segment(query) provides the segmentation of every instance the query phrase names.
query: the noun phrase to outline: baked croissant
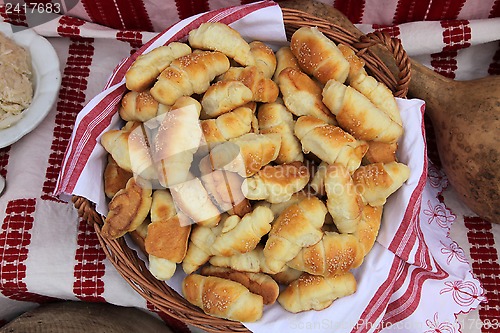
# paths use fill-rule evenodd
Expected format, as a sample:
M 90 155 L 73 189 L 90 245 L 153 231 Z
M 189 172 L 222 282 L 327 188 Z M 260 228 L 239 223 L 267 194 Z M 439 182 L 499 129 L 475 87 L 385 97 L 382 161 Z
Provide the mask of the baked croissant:
M 306 74 L 299 70 L 289 67 L 287 67 L 280 72 L 277 82 L 283 98 L 284 103 L 288 110 L 297 116 L 309 115 L 320 119 L 330 124 L 336 124 L 335 116 L 329 110 L 322 100 L 322 89 Z
M 383 210 L 383 206 L 379 206 L 373 207 L 369 205 L 365 205 L 362 212 L 362 216 L 360 221 L 357 226 L 355 231 L 353 234 L 358 240 L 361 251 L 365 256 L 369 253 L 373 246 L 375 242 L 380 228 Z
M 211 150 L 209 157 L 214 169 L 220 169 L 235 172 L 244 177 L 249 177 L 258 172 L 261 168 L 277 158 L 280 149 L 281 141 L 280 135 L 276 134 L 261 134 L 249 133 L 216 146 Z
M 361 140 L 357 140 L 352 136 L 341 128 L 333 125 L 328 124 L 317 118 L 310 116 L 304 116 L 297 119 L 294 130 L 296 136 L 300 139 L 302 146 L 302 150 L 306 153 L 311 152 L 321 159 L 329 164 L 338 163 L 344 165 L 351 173 L 360 166 L 362 159 L 368 148 L 367 143 Z
M 130 91 L 123 96 L 119 110 L 120 117 L 126 121 L 132 121 L 145 122 L 169 111 L 171 107 L 161 104 L 155 100 L 148 90 L 140 92 Z
M 323 235 L 322 228 L 327 210 L 323 202 L 316 197 L 308 197 L 296 204 L 290 206 L 282 212 L 274 222 L 268 236 L 263 252 L 268 266 L 275 273 L 281 271 L 287 262 L 292 259 L 305 247 L 309 247 L 320 241 Z
M 256 174 L 250 177 L 245 179 L 242 185 L 242 191 L 246 198 L 253 200 L 265 200 L 271 203 L 277 203 L 289 201 L 293 194 L 303 189 L 309 181 L 309 169 L 301 162 L 298 161 L 287 164 L 267 165 Z
M 276 102 L 263 104 L 259 106 L 257 116 L 260 133 L 264 134 L 271 133 L 276 133 L 281 135 L 281 145 L 278 156 L 276 159 L 276 163 L 290 163 L 296 161 L 303 161 L 304 157 L 301 148 L 300 142 L 294 134 L 294 128 L 295 122 L 292 115 L 280 101 L 276 101 Z
M 265 255 L 264 257 L 263 248 L 260 244 L 253 250 L 245 253 L 237 254 L 230 256 L 214 256 L 210 257 L 209 261 L 211 265 L 219 267 L 224 267 L 233 269 L 239 271 L 256 273 L 260 272 L 268 274 L 272 274 L 276 273 L 267 265 Z M 285 266 L 282 270 L 288 269 Z
M 254 65 L 263 73 L 264 77 L 268 78 L 272 78 L 273 75 L 276 69 L 277 61 L 276 57 L 273 50 L 268 46 L 264 43 L 260 41 L 253 41 L 249 43 L 250 47 L 250 51 L 252 56 L 254 60 Z
M 334 42 L 329 39 L 316 27 L 303 27 L 294 32 L 291 38 L 290 49 L 297 59 L 300 66 L 307 74 L 312 75 L 324 85 L 331 79 L 344 83 L 349 73 L 349 63 L 344 57 L 342 53 Z
M 352 176 L 354 183 L 359 190 L 364 202 L 369 204 L 372 206 L 380 206 L 384 204 L 389 196 L 402 186 L 403 183 L 409 178 L 410 172 L 409 167 L 404 164 L 397 162 L 384 163 L 376 163 L 362 166 L 354 172 Z
M 244 66 L 254 65 L 254 59 L 252 55 L 250 46 L 242 37 L 239 32 L 222 23 L 216 22 L 206 22 L 208 23 L 203 23 L 196 29 L 194 29 L 189 32 L 188 41 L 191 47 L 206 50 L 218 51 L 224 53 L 227 57 L 231 58 L 238 63 Z
M 311 310 L 321 310 L 330 306 L 336 299 L 353 294 L 357 288 L 357 283 L 355 278 L 352 273 L 348 272 L 342 274 L 336 275 L 330 277 L 316 276 L 305 273 L 301 275 L 298 279 L 294 281 L 283 291 L 279 294 L 278 301 L 285 310 L 294 313 Z
M 178 42 L 173 42 L 168 45 L 157 47 L 149 52 L 141 55 L 137 58 L 128 70 L 125 76 L 127 89 L 140 92 L 145 90 L 151 86 L 155 81 L 160 73 L 175 59 L 188 54 L 191 53 L 191 49 L 187 44 Z
M 358 139 L 369 141 L 377 141 L 389 143 L 397 142 L 403 133 L 403 127 L 399 124 L 392 120 L 390 116 L 379 109 L 364 95 L 355 89 L 334 80 L 330 80 L 325 86 L 323 90 L 323 102 L 336 117 L 337 121 L 341 127 Z
M 229 268 L 213 266 L 210 265 L 202 267 L 201 274 L 205 276 L 214 276 L 234 281 L 240 283 L 250 290 L 250 292 L 263 296 L 263 303 L 267 305 L 275 303 L 276 300 L 279 294 L 279 287 L 276 281 L 268 275 L 261 273 L 240 272 Z
M 208 88 L 212 80 L 217 76 L 227 71 L 230 65 L 228 59 L 224 54 L 220 52 L 201 51 L 188 54 L 176 59 L 166 68 L 162 71 L 153 87 L 150 90 L 151 95 L 159 102 L 166 105 L 172 105 L 179 98 L 183 96 L 189 96 L 195 93 L 198 94 L 204 93 Z
M 360 220 L 364 204 L 360 194 L 359 194 L 350 174 L 346 168 L 339 164 L 330 164 L 326 169 L 324 183 L 327 200 L 326 202 L 328 210 L 339 232 L 344 234 L 356 232 L 355 231 Z
M 374 141 L 368 141 L 367 143 L 369 147 L 363 159 L 363 164 L 380 163 L 388 163 L 397 161 L 396 152 L 398 147 L 398 143 L 389 143 Z
M 401 115 L 394 96 L 391 90 L 384 84 L 373 77 L 368 75 L 364 67 L 364 62 L 356 55 L 352 49 L 345 45 L 341 44 L 337 46 L 350 64 L 350 68 L 348 77 L 349 85 L 364 95 L 378 108 L 384 112 L 395 122 L 400 125 L 402 125 Z
M 200 308 L 206 313 L 213 316 L 241 322 L 253 322 L 258 320 L 262 317 L 263 309 L 263 300 L 262 296 L 252 293 L 244 286 L 237 282 L 213 276 L 204 276 L 196 274 L 192 274 L 185 277 L 182 286 L 182 292 L 186 300 L 192 304 Z
M 181 264 L 184 272 L 187 274 L 191 274 L 203 265 L 208 262 L 213 255 L 211 249 L 212 246 L 217 236 L 222 232 L 223 224 L 219 223 L 216 227 L 209 227 L 195 224 L 192 228 L 188 244 L 188 248 L 185 256 Z
M 297 60 L 291 51 L 289 46 L 283 46 L 276 52 L 275 57 L 276 55 L 277 64 L 275 72 L 273 76 L 273 80 L 278 84 L 278 77 L 282 70 L 288 67 L 293 68 L 297 70 L 301 70 Z
M 190 97 L 181 97 L 176 101 L 171 110 L 163 118 L 155 136 L 154 143 L 153 157 L 158 169 L 158 179 L 161 185 L 165 187 L 170 187 L 174 185 L 179 184 L 189 179 L 189 173 L 194 154 L 199 148 L 202 137 L 202 131 L 199 122 L 199 115 L 201 110 L 201 106 L 198 101 Z
M 213 118 L 235 109 L 253 100 L 253 92 L 244 84 L 240 81 L 232 80 L 226 81 L 218 81 L 210 86 L 203 96 L 201 103 L 202 105 L 201 119 L 206 119 Z
M 257 207 L 251 212 L 244 215 L 241 219 L 235 215 L 232 216 L 237 217 L 235 225 L 228 228 L 223 228 L 223 232 L 217 237 L 212 247 L 212 254 L 220 256 L 231 256 L 236 254 L 249 252 L 255 248 L 263 236 L 267 234 L 271 228 L 271 223 L 274 218 L 272 211 L 268 208 L 261 206 L 262 207 Z
M 138 184 L 133 176 L 127 183 L 125 188 L 117 192 L 108 205 L 109 209 L 102 228 L 102 235 L 107 238 L 114 239 L 118 238 L 126 234 L 127 232 L 135 230 L 146 218 L 150 210 L 152 199 L 152 191 L 151 184 L 143 180 L 141 184 Z
M 202 120 L 200 123 L 202 129 L 205 142 L 209 147 L 213 147 L 215 145 L 243 135 L 250 132 L 252 127 L 253 111 L 249 104 L 237 108 L 232 111 L 223 114 L 214 119 L 210 119 Z
M 249 66 L 245 67 L 231 67 L 227 72 L 222 75 L 220 79 L 224 81 L 228 81 L 235 80 L 240 81 L 252 91 L 253 95 L 253 101 L 260 102 L 274 102 L 277 98 L 279 94 L 279 89 L 275 82 L 268 78 L 255 66 Z
M 125 170 L 118 166 L 116 162 L 113 158 L 111 154 L 108 154 L 106 166 L 104 172 L 104 189 L 106 196 L 110 199 L 121 189 L 125 188 L 127 181 L 134 175 L 130 172 Z
M 302 248 L 294 258 L 287 262 L 287 265 L 292 268 L 306 272 L 313 275 L 331 276 L 343 273 L 360 266 L 364 258 L 364 252 L 359 243 L 358 239 L 353 234 L 340 234 L 336 232 L 329 232 L 325 231 L 320 241 L 311 246 Z

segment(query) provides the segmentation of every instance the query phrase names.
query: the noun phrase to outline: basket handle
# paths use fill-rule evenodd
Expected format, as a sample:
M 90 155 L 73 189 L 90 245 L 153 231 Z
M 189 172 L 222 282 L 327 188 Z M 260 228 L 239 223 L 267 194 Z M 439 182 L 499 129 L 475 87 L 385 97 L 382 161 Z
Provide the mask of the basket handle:
M 359 41 L 352 45 L 358 49 L 357 56 L 361 55 L 367 51 L 371 47 L 378 45 L 385 47 L 385 49 L 381 48 L 376 48 L 372 51 L 379 57 L 382 58 L 383 66 L 379 66 L 382 68 L 386 68 L 392 72 L 397 72 L 398 80 L 395 84 L 394 96 L 399 97 L 406 97 L 411 76 L 411 61 L 403 47 L 400 39 L 392 37 L 386 33 L 381 31 L 375 31 L 359 37 Z M 394 64 L 394 68 L 390 69 L 389 68 L 393 62 Z

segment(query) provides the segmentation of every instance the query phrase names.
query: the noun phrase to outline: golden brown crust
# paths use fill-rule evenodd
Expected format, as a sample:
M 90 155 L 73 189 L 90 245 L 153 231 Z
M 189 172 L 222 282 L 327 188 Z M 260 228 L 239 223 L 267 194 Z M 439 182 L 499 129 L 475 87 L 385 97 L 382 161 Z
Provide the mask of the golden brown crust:
M 254 65 L 263 73 L 264 77 L 268 78 L 272 78 L 273 75 L 276 69 L 277 61 L 276 57 L 273 50 L 268 46 L 264 43 L 260 41 L 253 41 L 249 43 L 250 47 L 250 51 L 254 60 Z
M 369 147 L 363 159 L 364 164 L 379 163 L 388 163 L 397 161 L 396 152 L 398 147 L 398 143 L 389 143 L 374 141 L 367 141 L 368 147 Z
M 252 91 L 253 95 L 253 101 L 262 102 L 274 102 L 277 98 L 279 94 L 279 89 L 275 82 L 268 78 L 255 66 L 249 66 L 247 67 L 231 67 L 221 78 L 223 81 L 234 80 L 240 81 Z
M 151 255 L 178 263 L 182 262 L 186 254 L 189 236 L 191 229 L 191 225 L 184 225 L 181 221 L 181 219 L 178 214 L 166 220 L 155 221 L 149 224 L 146 238 L 145 239 L 145 248 L 147 253 Z
M 132 173 L 123 169 L 119 167 L 115 160 L 113 158 L 111 154 L 108 154 L 107 160 L 107 164 L 104 171 L 104 190 L 107 197 L 111 199 L 117 192 L 125 187 L 127 182 L 133 175 Z

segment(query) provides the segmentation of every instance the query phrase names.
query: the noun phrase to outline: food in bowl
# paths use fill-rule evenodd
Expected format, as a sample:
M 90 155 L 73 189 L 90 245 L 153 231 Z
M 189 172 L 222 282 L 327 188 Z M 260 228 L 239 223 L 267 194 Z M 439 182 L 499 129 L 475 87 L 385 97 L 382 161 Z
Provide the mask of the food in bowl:
M 129 175 L 121 178 L 106 177 L 104 184 L 110 199 L 109 212 L 102 230 L 103 237 L 116 238 L 131 232 L 149 257 L 149 269 L 159 280 L 169 280 L 180 266 L 186 275 L 182 287 L 184 297 L 209 315 L 238 321 L 256 321 L 262 316 L 264 305 L 276 302 L 291 313 L 327 308 L 337 299 L 356 293 L 356 281 L 351 270 L 360 266 L 377 238 L 385 200 L 408 180 L 410 169 L 396 158 L 397 143 L 403 132 L 399 110 L 389 89 L 366 72 L 362 61 L 348 46 L 335 44 L 315 28 L 300 28 L 292 35 L 290 45 L 275 52 L 260 41 L 246 42 L 237 31 L 221 23 L 205 23 L 190 33 L 187 43 L 154 50 L 137 58 L 126 76 L 128 91 L 123 97 L 119 112 L 127 125 L 105 132 L 101 138 L 101 143 L 110 156 L 106 174 Z
M 0 129 L 9 127 L 18 121 L 22 116 L 22 112 L 29 107 L 33 98 L 32 68 L 30 55 L 27 50 L 13 41 L 2 33 L 0 33 L 0 125 Z

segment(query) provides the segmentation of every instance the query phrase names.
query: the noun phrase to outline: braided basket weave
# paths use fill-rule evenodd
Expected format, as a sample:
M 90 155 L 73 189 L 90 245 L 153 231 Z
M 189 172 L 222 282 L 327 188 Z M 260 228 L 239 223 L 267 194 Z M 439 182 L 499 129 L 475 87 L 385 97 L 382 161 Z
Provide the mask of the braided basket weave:
M 129 248 L 123 237 L 115 240 L 107 239 L 101 235 L 101 229 L 103 222 L 103 217 L 95 211 L 93 204 L 83 197 L 75 196 L 72 200 L 80 216 L 90 224 L 94 226 L 96 234 L 107 257 L 130 286 L 149 302 L 165 313 L 179 320 L 209 332 L 250 332 L 241 323 L 217 318 L 208 315 L 188 302 L 165 283 L 156 279 L 149 271 L 144 262 L 140 259 L 135 251 Z M 401 45 L 400 41 L 380 32 L 371 33 L 358 38 L 342 27 L 299 10 L 282 8 L 285 27 L 288 39 L 298 29 L 303 26 L 316 27 L 325 35 L 337 44 L 342 43 L 351 47 L 365 62 L 366 70 L 374 77 L 388 86 L 393 92 L 394 96 L 405 98 L 407 93 L 411 75 L 410 66 L 410 61 Z M 399 74 L 397 78 L 386 65 L 369 49 L 373 46 L 378 44 L 384 46 L 393 55 Z

